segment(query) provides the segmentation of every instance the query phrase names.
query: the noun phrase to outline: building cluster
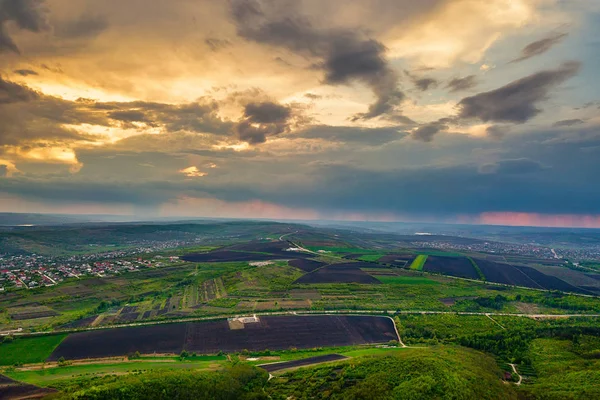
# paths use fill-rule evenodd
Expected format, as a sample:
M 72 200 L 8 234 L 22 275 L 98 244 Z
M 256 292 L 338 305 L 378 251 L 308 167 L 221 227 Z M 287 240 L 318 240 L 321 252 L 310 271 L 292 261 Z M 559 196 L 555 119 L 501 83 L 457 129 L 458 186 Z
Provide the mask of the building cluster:
M 78 279 L 85 276 L 94 276 L 103 277 L 117 275 L 122 273 L 139 271 L 140 269 L 162 267 L 165 263 L 177 261 L 177 257 L 167 257 L 156 255 L 150 258 L 134 257 L 125 254 L 121 256 L 126 258 L 118 258 L 114 253 L 106 254 L 106 258 L 102 259 L 95 255 L 71 256 L 67 258 L 55 258 L 36 255 L 22 256 L 0 256 L 0 293 L 10 288 L 26 288 L 30 289 L 43 286 L 52 286 L 69 278 Z
M 461 251 L 480 252 L 504 255 L 512 255 L 542 259 L 542 260 L 559 259 L 574 261 L 600 261 L 600 246 L 589 246 L 585 248 L 569 249 L 571 248 L 552 248 L 534 243 L 506 243 L 490 241 L 482 242 L 460 243 L 449 241 L 437 240 L 425 241 L 417 241 L 410 243 L 415 247 L 424 247 L 445 250 Z

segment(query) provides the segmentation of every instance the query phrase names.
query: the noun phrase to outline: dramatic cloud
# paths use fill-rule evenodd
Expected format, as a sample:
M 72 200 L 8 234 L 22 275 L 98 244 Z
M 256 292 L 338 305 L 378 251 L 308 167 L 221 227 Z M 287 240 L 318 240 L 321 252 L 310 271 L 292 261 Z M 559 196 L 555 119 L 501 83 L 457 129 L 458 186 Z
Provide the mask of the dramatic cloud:
M 498 89 L 462 99 L 458 105 L 460 109 L 459 118 L 475 118 L 485 121 L 523 123 L 534 117 L 542 111 L 535 106 L 539 103 L 547 99 L 550 90 L 577 74 L 580 67 L 579 62 L 567 62 L 557 69 L 538 72 L 513 82 Z
M 24 102 L 29 101 L 35 99 L 39 97 L 38 93 L 28 88 L 13 82 L 7 81 L 0 77 L 0 105 L 18 102 Z
M 253 144 L 264 143 L 269 136 L 275 136 L 290 131 L 294 116 L 293 110 L 291 107 L 267 101 L 259 103 L 249 103 L 245 106 L 243 119 L 236 125 L 235 130 L 240 140 Z
M 48 27 L 45 17 L 46 11 L 44 7 L 44 0 L 0 0 L 0 53 L 4 51 L 11 51 L 19 54 L 19 49 L 13 40 L 9 35 L 7 31 L 7 24 L 12 21 L 21 29 L 33 32 L 40 32 Z
M 423 125 L 417 128 L 412 131 L 411 136 L 413 139 L 425 142 L 431 142 L 436 134 L 440 132 L 448 129 L 447 123 L 450 121 L 446 119 L 441 119 L 441 120 Z
M 447 83 L 446 88 L 450 89 L 450 92 L 456 92 L 470 89 L 478 85 L 475 75 L 470 75 L 465 77 L 459 78 L 455 78 L 451 80 Z
M 567 120 L 562 120 L 558 121 L 553 124 L 554 127 L 568 127 L 576 125 L 583 124 L 584 122 L 583 120 L 579 119 L 565 119 Z
M 311 21 L 300 15 L 278 15 L 267 7 L 270 3 L 262 3 L 252 0 L 233 0 L 232 5 L 232 14 L 240 36 L 253 41 L 287 49 L 296 53 L 316 59 L 314 66 L 325 73 L 324 82 L 330 85 L 349 84 L 354 81 L 359 81 L 369 86 L 377 98 L 376 102 L 370 105 L 367 112 L 355 115 L 354 119 L 371 119 L 393 111 L 406 97 L 398 88 L 398 75 L 389 65 L 385 57 L 386 48 L 382 43 L 355 30 L 335 29 L 320 29 L 312 25 Z
M 0 177 L 6 177 L 8 173 L 8 166 L 3 164 L 0 164 Z
M 553 33 L 545 38 L 533 42 L 524 47 L 521 52 L 520 56 L 512 61 L 512 63 L 519 62 L 544 53 L 551 49 L 554 46 L 562 41 L 568 34 L 566 33 Z
M 509 126 L 497 125 L 493 125 L 486 128 L 486 132 L 487 136 L 495 140 L 500 140 L 504 138 L 506 134 L 510 131 L 510 127 Z
M 439 84 L 438 80 L 428 77 L 420 77 L 413 74 L 406 70 L 405 73 L 411 80 L 417 89 L 421 91 L 425 91 L 436 88 Z

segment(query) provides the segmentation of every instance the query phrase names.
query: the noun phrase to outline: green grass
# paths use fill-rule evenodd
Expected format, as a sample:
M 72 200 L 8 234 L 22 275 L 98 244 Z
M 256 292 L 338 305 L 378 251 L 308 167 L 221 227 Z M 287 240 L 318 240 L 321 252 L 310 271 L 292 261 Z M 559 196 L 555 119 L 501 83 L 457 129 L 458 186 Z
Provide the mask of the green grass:
M 396 276 L 375 276 L 378 280 L 385 284 L 406 285 L 439 285 L 439 282 L 423 277 Z
M 426 255 L 418 255 L 413 261 L 410 266 L 410 269 L 413 270 L 422 271 L 425 263 L 428 256 Z
M 30 363 L 40 363 L 47 359 L 53 351 L 67 335 L 64 334 L 60 335 L 54 335 L 26 338 L 18 338 L 9 343 L 4 343 L 0 345 L 0 365 L 13 365 L 17 363 L 27 364 Z
M 385 253 L 377 253 L 373 254 L 370 254 L 364 255 L 358 258 L 358 260 L 362 261 L 371 262 L 375 262 L 385 255 Z
M 160 371 L 180 369 L 186 369 L 207 370 L 226 362 L 222 360 L 216 361 L 198 361 L 194 362 L 186 361 L 171 362 L 157 361 L 143 361 L 101 364 L 92 364 L 47 368 L 42 370 L 28 371 L 11 371 L 4 373 L 8 376 L 13 379 L 41 386 L 47 386 L 56 384 L 61 381 L 68 381 L 78 377 L 86 377 L 99 376 L 113 374 L 126 374 L 139 371 L 160 370 Z
M 401 351 L 405 351 L 407 349 L 401 347 L 379 348 L 374 347 L 372 348 L 360 349 L 340 352 L 335 354 L 340 354 L 349 357 L 357 357 L 375 355 L 379 355 Z M 422 350 L 426 350 L 425 348 Z

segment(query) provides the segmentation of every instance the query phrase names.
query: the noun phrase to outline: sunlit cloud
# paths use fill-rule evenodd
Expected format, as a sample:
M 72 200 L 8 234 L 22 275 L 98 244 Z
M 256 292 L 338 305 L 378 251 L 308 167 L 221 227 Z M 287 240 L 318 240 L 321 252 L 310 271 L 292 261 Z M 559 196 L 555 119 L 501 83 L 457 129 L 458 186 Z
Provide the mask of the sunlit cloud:
M 188 177 L 203 177 L 207 175 L 207 173 L 205 172 L 200 171 L 196 166 L 192 166 L 180 170 L 178 171 Z

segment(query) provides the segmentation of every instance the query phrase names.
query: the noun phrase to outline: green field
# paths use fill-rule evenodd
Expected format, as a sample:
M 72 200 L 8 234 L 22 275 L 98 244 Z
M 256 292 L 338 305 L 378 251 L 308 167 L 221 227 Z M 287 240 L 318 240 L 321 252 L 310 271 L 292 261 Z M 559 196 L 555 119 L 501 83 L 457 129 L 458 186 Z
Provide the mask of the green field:
M 144 360 L 115 363 L 73 365 L 60 367 L 46 368 L 41 370 L 27 371 L 12 371 L 4 373 L 13 379 L 41 386 L 50 386 L 59 384 L 62 381 L 68 381 L 79 378 L 89 379 L 98 376 L 117 374 L 126 374 L 135 372 L 176 370 L 181 369 L 208 370 L 219 368 L 226 361 L 222 360 L 204 361 L 168 361 L 164 360 L 148 361 Z
M 410 266 L 410 269 L 413 270 L 422 271 L 425 263 L 428 256 L 426 255 L 418 255 L 413 261 Z
M 64 333 L 59 335 L 54 335 L 26 338 L 15 338 L 12 342 L 0 344 L 0 365 L 28 364 L 29 363 L 40 363 L 46 360 L 54 350 L 67 335 Z
M 387 284 L 400 285 L 439 285 L 439 282 L 430 279 L 425 277 L 420 277 L 398 276 L 377 276 L 376 278 L 383 283 Z

